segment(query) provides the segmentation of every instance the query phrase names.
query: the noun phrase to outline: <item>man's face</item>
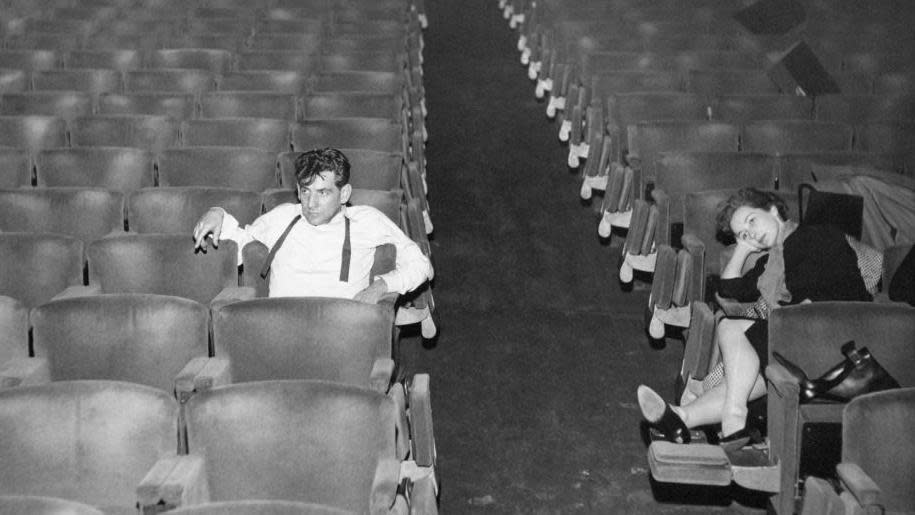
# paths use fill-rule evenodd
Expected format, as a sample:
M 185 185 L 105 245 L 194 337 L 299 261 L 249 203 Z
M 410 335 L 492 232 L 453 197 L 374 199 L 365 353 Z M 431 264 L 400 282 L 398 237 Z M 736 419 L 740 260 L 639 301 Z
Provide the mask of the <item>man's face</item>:
M 310 184 L 306 186 L 299 185 L 298 193 L 302 208 L 302 216 L 311 224 L 316 226 L 326 224 L 340 211 L 342 207 L 349 199 L 352 187 L 348 184 L 340 188 L 335 185 L 333 172 L 328 171 L 320 173 Z

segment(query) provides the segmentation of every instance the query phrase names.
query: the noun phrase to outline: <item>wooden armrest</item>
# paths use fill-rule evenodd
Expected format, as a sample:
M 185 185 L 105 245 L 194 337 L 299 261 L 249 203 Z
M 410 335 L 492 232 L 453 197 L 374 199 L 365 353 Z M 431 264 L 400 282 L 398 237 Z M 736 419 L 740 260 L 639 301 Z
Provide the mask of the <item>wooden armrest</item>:
M 433 467 L 436 460 L 436 453 L 433 429 L 430 384 L 429 374 L 416 374 L 413 378 L 409 393 L 410 418 L 412 443 L 412 458 L 420 467 Z
M 0 367 L 0 388 L 6 388 L 44 384 L 51 381 L 48 361 L 44 358 L 30 357 L 23 357 L 19 358 L 12 358 Z
M 394 459 L 381 459 L 377 466 L 372 486 L 370 506 L 370 512 L 373 514 L 387 514 L 392 506 L 395 504 L 399 482 L 400 468 L 400 463 Z
M 837 474 L 844 487 L 853 495 L 862 506 L 879 504 L 880 493 L 881 491 L 879 487 L 856 463 L 844 462 L 836 466 Z
M 371 373 L 370 379 L 371 389 L 380 393 L 386 393 L 390 386 L 395 366 L 393 358 L 380 358 L 375 360 Z
M 159 459 L 146 475 L 137 487 L 136 492 L 141 513 L 154 513 L 179 507 L 204 503 L 209 501 L 209 495 L 206 477 L 204 460 L 201 456 L 191 455 L 170 455 Z
M 83 285 L 76 285 L 68 287 L 53 297 L 52 300 L 58 300 L 77 297 L 96 295 L 102 294 L 100 285 L 95 284 L 91 284 L 87 286 Z
M 235 287 L 227 287 L 221 290 L 219 294 L 209 303 L 211 307 L 216 308 L 233 303 L 246 300 L 250 300 L 256 298 L 256 291 L 254 287 L 246 286 L 239 286 Z
M 232 383 L 229 359 L 222 357 L 208 357 L 202 356 L 194 358 L 180 371 L 175 380 L 175 389 L 179 402 L 184 403 L 195 393 L 208 390 L 215 387 Z

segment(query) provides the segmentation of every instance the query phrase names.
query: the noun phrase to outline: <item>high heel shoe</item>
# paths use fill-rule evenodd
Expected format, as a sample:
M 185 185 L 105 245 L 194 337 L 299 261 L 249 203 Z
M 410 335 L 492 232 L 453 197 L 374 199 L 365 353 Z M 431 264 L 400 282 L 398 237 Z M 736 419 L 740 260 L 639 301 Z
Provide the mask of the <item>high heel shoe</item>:
M 756 427 L 747 426 L 737 431 L 726 436 L 720 436 L 718 440 L 718 445 L 723 448 L 726 452 L 731 452 L 742 448 L 753 443 L 761 443 L 763 440 L 761 432 Z
M 653 426 L 662 433 L 665 439 L 674 443 L 688 444 L 691 440 L 690 430 L 679 416 L 672 410 L 670 405 L 659 395 L 647 386 L 639 385 L 637 392 L 639 405 L 644 418 Z
M 820 398 L 829 397 L 827 392 L 839 384 L 847 378 L 855 368 L 855 363 L 848 359 L 844 360 L 829 370 L 819 378 L 811 380 L 801 368 L 786 358 L 776 351 L 773 351 L 773 356 L 778 363 L 783 367 L 798 381 L 799 387 L 799 401 L 806 402 L 818 397 Z

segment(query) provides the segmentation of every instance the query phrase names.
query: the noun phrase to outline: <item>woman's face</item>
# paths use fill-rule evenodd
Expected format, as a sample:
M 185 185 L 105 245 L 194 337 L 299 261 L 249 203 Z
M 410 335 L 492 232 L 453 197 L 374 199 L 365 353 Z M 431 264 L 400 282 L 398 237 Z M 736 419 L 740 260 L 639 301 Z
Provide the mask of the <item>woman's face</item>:
M 738 241 L 742 241 L 754 248 L 764 250 L 771 248 L 777 240 L 782 223 L 777 210 L 774 206 L 768 209 L 763 209 L 747 206 L 741 206 L 733 214 L 730 221 L 730 227 Z

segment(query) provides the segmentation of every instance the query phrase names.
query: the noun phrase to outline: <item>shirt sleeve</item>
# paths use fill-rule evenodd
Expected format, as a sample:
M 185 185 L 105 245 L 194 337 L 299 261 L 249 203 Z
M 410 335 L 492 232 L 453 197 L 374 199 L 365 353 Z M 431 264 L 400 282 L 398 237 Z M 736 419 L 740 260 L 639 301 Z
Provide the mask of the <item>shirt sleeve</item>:
M 238 261 L 240 266 L 243 262 L 243 247 L 253 241 L 258 241 L 270 248 L 278 238 L 276 227 L 280 226 L 280 233 L 285 227 L 284 223 L 288 224 L 292 217 L 288 215 L 286 206 L 293 206 L 289 205 L 282 205 L 260 216 L 247 226 L 241 227 L 236 218 L 221 208 L 224 214 L 222 229 L 219 240 L 230 240 L 235 242 L 238 250 Z M 282 221 L 288 218 L 285 222 Z
M 375 232 L 378 239 L 377 245 L 392 244 L 396 247 L 396 261 L 394 270 L 378 276 L 386 282 L 389 291 L 404 294 L 415 289 L 434 276 L 434 272 L 430 261 L 423 253 L 419 246 L 411 239 L 395 224 L 382 213 L 378 212 L 372 217 L 375 227 Z
M 758 278 L 763 272 L 768 259 L 768 254 L 759 258 L 753 267 L 740 277 L 727 279 L 719 279 L 718 290 L 719 295 L 725 298 L 734 299 L 740 302 L 751 302 L 756 300 L 761 296 L 757 286 Z

